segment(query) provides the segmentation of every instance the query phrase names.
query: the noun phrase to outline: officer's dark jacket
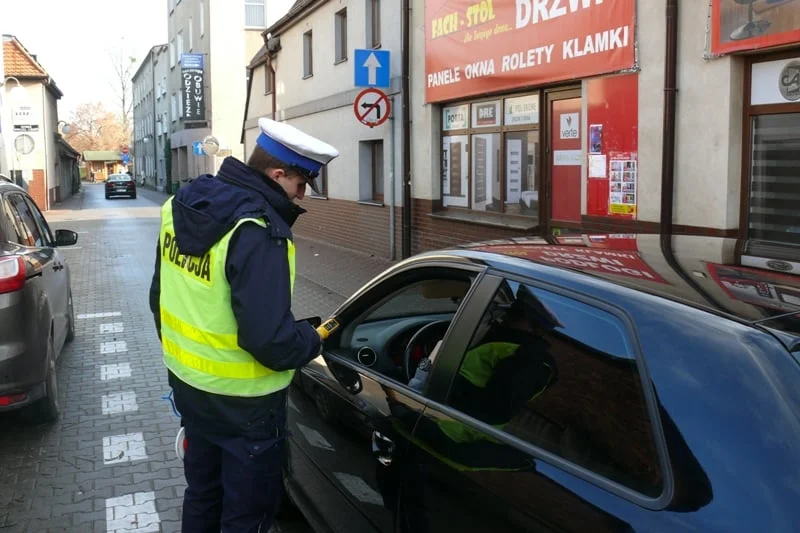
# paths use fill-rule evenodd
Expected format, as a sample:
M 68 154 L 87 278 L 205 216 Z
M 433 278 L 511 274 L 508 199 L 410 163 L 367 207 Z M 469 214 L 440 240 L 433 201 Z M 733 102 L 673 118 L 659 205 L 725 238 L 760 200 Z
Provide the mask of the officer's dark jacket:
M 224 160 L 217 176 L 203 175 L 178 191 L 173 202 L 175 237 L 180 254 L 202 256 L 243 217 L 262 218 L 269 223 L 267 229 L 250 223 L 241 226 L 231 239 L 226 265 L 226 275 L 231 288 L 231 305 L 238 324 L 238 344 L 264 365 L 278 371 L 301 367 L 320 352 L 320 338 L 307 321 L 296 322 L 290 308 L 291 300 L 286 238 L 292 238 L 290 227 L 304 210 L 292 202 L 278 184 L 230 156 Z M 282 425 L 286 391 L 263 398 L 235 398 L 201 392 L 183 383 L 170 373 L 170 383 L 174 390 L 177 407 L 183 417 L 221 431 L 271 430 L 273 424 Z M 156 253 L 155 271 L 150 290 L 150 307 L 160 334 L 159 298 L 160 294 L 160 254 Z M 270 423 L 271 415 L 279 417 Z

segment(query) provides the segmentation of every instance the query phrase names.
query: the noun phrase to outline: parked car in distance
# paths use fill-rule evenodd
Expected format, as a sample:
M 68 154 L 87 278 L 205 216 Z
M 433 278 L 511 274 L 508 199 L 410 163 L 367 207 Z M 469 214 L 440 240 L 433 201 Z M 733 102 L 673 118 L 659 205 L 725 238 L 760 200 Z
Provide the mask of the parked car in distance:
M 109 199 L 113 196 L 127 196 L 135 199 L 137 195 L 135 180 L 130 174 L 110 174 L 105 184 L 105 198 Z
M 289 498 L 317 531 L 338 533 L 633 532 L 668 531 L 740 532 L 794 532 L 800 523 L 800 485 L 795 474 L 800 466 L 800 258 L 781 260 L 746 257 L 747 244 L 715 237 L 675 236 L 661 240 L 659 235 L 564 235 L 496 240 L 422 254 L 395 265 L 368 283 L 332 313 L 339 326 L 324 343 L 322 354 L 297 371 L 289 390 L 289 452 L 283 477 Z
M 78 238 L 77 232 L 61 229 L 53 232 L 33 200 L 22 188 L 14 184 L 6 177 L 0 175 L 0 411 L 4 411 L 28 407 L 39 421 L 53 421 L 58 418 L 59 410 L 56 363 L 66 343 L 75 337 L 75 319 L 69 267 L 58 247 L 74 245 Z

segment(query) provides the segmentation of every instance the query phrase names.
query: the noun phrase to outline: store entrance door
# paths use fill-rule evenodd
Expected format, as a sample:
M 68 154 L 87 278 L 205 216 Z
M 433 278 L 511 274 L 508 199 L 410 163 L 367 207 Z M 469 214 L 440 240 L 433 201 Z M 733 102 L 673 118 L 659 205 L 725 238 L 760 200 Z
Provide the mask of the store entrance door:
M 546 108 L 549 116 L 548 121 L 549 131 L 548 135 L 549 147 L 548 153 L 549 199 L 548 228 L 562 227 L 579 229 L 581 222 L 581 172 L 583 157 L 581 146 L 582 142 L 581 113 L 581 89 L 574 89 L 548 93 L 546 97 Z

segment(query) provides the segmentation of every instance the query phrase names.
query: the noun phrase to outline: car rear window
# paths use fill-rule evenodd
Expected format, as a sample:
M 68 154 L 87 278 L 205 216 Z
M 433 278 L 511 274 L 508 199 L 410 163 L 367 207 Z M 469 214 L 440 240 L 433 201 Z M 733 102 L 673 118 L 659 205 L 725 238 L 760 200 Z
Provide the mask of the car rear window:
M 131 176 L 125 175 L 111 175 L 108 179 L 109 182 L 127 182 L 132 180 Z

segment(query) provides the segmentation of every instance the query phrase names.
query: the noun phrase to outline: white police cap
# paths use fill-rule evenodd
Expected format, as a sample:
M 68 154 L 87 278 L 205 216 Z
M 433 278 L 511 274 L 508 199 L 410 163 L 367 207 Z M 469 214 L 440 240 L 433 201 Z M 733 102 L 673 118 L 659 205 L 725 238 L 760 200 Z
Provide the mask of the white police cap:
M 319 174 L 321 168 L 339 155 L 338 149 L 286 123 L 264 118 L 259 118 L 259 125 L 261 132 L 257 140 L 257 145 L 263 150 L 305 176 L 310 186 L 318 193 L 315 179 Z

